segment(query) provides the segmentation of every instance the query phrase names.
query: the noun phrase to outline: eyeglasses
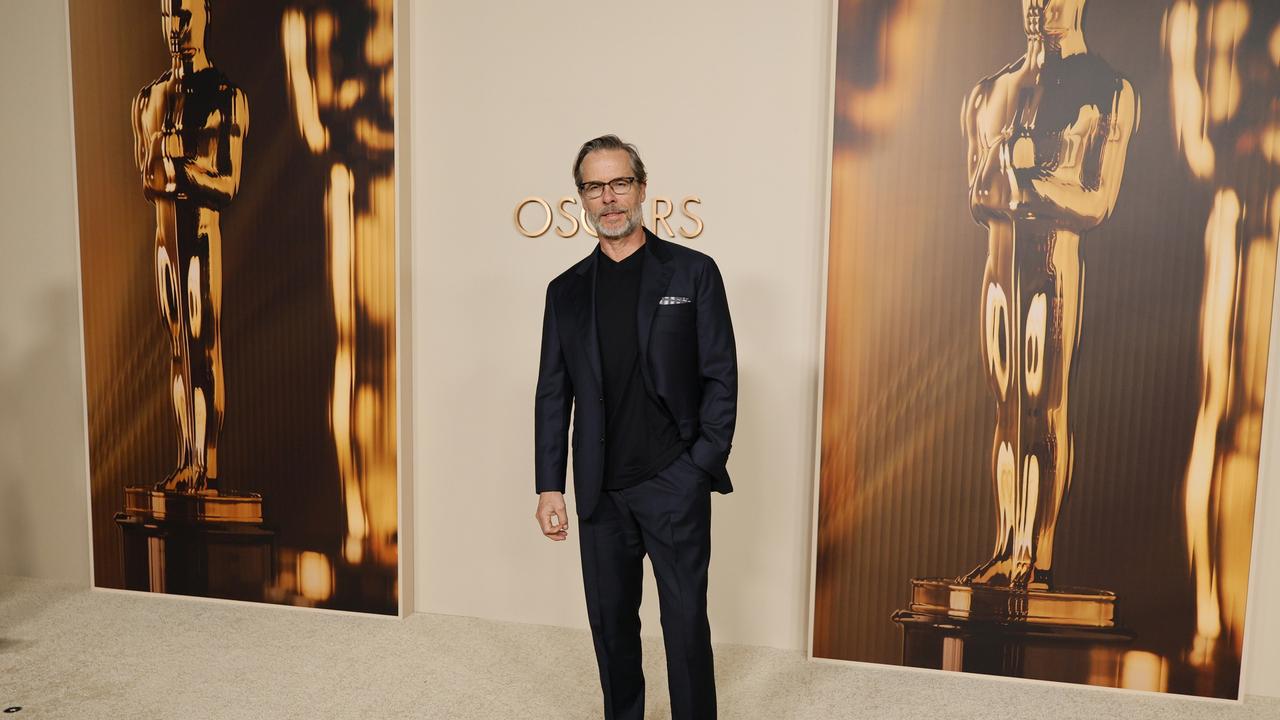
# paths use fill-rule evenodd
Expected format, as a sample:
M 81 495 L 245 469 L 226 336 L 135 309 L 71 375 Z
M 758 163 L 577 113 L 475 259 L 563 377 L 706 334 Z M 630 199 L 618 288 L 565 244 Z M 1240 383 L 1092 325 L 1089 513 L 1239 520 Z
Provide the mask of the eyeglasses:
M 585 182 L 579 185 L 578 188 L 583 197 L 589 199 L 595 199 L 601 196 L 606 185 L 612 190 L 615 195 L 624 195 L 630 192 L 636 180 L 635 176 L 626 176 L 612 179 L 606 182 Z

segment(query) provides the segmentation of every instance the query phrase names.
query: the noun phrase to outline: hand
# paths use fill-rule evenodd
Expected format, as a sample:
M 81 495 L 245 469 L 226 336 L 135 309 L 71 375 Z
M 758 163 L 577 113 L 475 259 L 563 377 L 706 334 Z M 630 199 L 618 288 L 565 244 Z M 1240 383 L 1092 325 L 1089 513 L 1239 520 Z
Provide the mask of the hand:
M 567 539 L 568 518 L 563 493 L 559 492 L 550 491 L 540 493 L 537 509 L 535 516 L 544 535 L 554 541 L 563 541 Z
M 1007 135 L 1001 135 L 986 149 L 984 155 L 981 159 L 973 189 L 976 194 L 977 204 L 994 211 L 1006 213 L 1015 208 L 1017 198 L 1021 195 L 1013 170 L 1012 145 Z
M 181 158 L 181 154 L 172 154 L 171 150 L 180 149 L 181 139 L 177 132 L 152 132 L 145 154 L 146 179 L 148 188 L 157 193 L 172 192 L 171 186 L 176 180 L 176 169 L 173 158 Z
M 151 164 L 159 163 L 167 158 L 171 159 L 183 157 L 181 135 L 175 131 L 166 130 L 164 131 L 156 131 L 151 134 L 146 153 L 146 163 Z

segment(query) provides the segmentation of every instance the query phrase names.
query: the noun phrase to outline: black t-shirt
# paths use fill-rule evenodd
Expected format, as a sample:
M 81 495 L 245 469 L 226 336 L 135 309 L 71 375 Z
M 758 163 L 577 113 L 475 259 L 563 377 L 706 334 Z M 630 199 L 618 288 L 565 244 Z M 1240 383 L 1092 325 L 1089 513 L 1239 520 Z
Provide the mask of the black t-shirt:
M 663 469 L 685 449 L 673 420 L 662 404 L 647 392 L 640 363 L 637 325 L 639 289 L 647 249 L 644 245 L 620 262 L 615 262 L 597 248 L 596 305 L 596 321 L 601 355 L 604 392 L 606 440 L 604 474 L 604 489 L 615 490 L 639 484 Z

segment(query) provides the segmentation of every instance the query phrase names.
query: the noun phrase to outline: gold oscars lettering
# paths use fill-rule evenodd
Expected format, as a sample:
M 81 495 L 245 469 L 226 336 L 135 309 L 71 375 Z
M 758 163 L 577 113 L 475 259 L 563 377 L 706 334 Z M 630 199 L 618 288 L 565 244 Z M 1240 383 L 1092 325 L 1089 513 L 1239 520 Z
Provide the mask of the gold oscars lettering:
M 513 214 L 513 221 L 516 228 L 524 237 L 535 238 L 543 236 L 554 227 L 555 234 L 563 238 L 575 237 L 580 228 L 592 237 L 596 237 L 596 233 L 587 220 L 584 208 L 579 208 L 576 213 L 572 208 L 578 204 L 577 196 L 567 195 L 560 198 L 554 206 L 543 198 L 536 196 L 526 197 L 516 204 Z M 702 204 L 701 196 L 688 195 L 675 202 L 670 197 L 654 196 L 650 209 L 651 223 L 647 226 L 656 234 L 669 238 L 693 239 L 699 237 L 705 228 L 704 222 L 694 208 Z M 678 207 L 685 220 L 673 228 L 672 216 Z
M 1222 533 L 1218 530 L 1229 517 L 1245 523 L 1252 515 L 1260 442 L 1277 236 L 1280 231 L 1280 86 L 1280 4 L 1266 0 L 1201 1 L 1175 0 L 1167 11 L 1164 24 L 1174 127 L 1183 158 L 1191 175 L 1213 189 L 1212 205 L 1203 230 L 1204 268 L 1199 329 L 1199 405 L 1183 490 L 1187 556 L 1196 591 L 1196 632 L 1186 660 L 1208 670 L 1222 664 L 1223 677 L 1237 670 L 1242 651 L 1251 532 Z
M 171 68 L 139 93 L 133 104 L 135 159 L 146 197 L 154 204 L 156 226 L 154 264 L 159 310 L 170 340 L 170 381 L 168 391 L 178 429 L 178 455 L 175 469 L 155 489 L 194 493 L 216 489 L 219 474 L 218 443 L 223 421 L 225 401 L 221 337 L 222 275 L 222 239 L 219 213 L 234 199 L 240 182 L 242 147 L 250 123 L 246 95 L 212 65 L 203 46 L 210 10 L 205 0 L 167 0 L 162 3 L 163 25 L 172 60 Z

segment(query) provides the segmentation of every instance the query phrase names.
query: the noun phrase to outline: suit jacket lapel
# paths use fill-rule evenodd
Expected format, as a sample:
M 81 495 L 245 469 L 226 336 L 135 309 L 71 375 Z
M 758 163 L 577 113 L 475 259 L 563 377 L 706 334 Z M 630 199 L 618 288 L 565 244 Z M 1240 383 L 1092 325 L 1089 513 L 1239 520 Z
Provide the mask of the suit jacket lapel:
M 603 390 L 600 348 L 596 320 L 595 291 L 598 249 L 579 265 L 578 280 L 570 301 L 577 313 L 579 332 L 576 337 L 583 338 L 583 349 L 599 389 Z
M 662 241 L 646 230 L 647 244 L 639 294 L 637 312 L 638 347 L 642 360 L 642 371 L 648 376 L 648 353 L 650 334 L 654 317 L 659 303 L 669 286 L 674 270 L 670 255 L 661 245 Z

